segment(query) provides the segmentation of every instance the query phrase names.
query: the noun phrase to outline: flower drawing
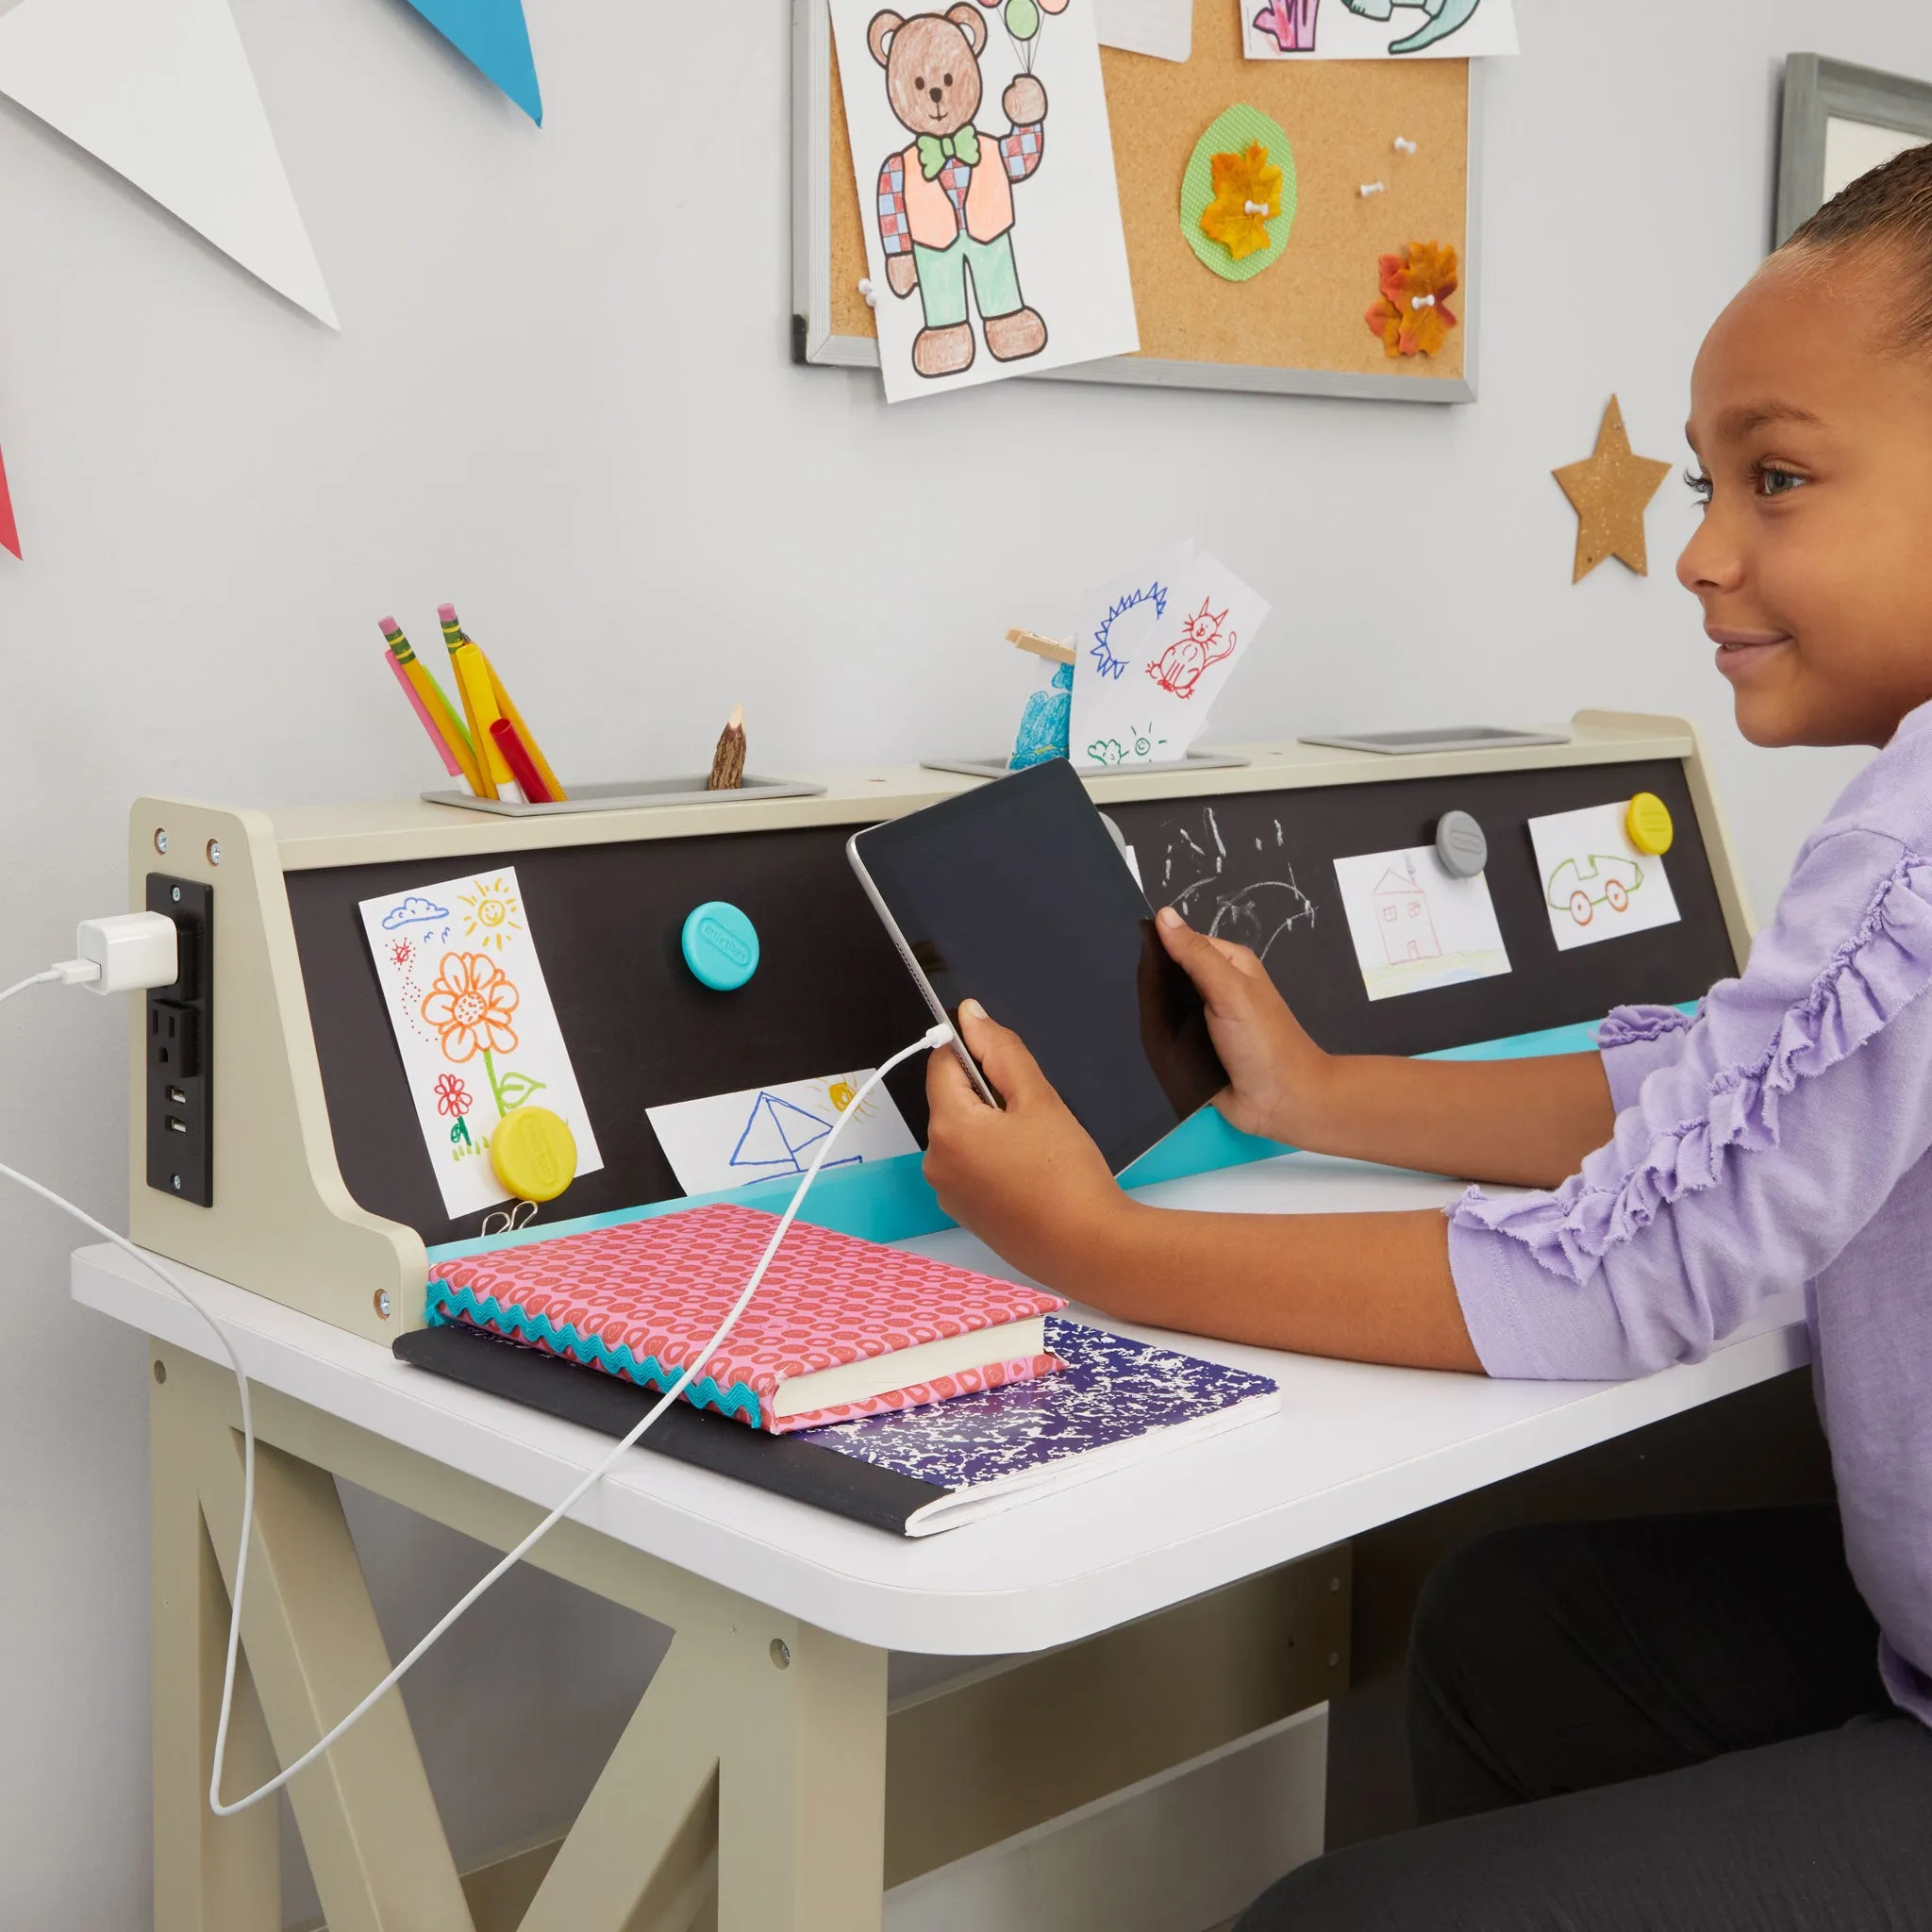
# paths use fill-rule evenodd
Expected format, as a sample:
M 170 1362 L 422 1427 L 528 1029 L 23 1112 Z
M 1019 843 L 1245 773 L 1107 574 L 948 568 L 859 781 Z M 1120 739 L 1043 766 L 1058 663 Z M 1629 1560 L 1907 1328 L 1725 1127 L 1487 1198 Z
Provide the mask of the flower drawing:
M 1457 287 L 1456 248 L 1432 242 L 1411 242 L 1399 254 L 1379 257 L 1380 294 L 1364 315 L 1369 329 L 1382 338 L 1387 358 L 1438 354 L 1457 320 L 1445 302 Z
M 1211 158 L 1211 179 L 1215 197 L 1200 217 L 1200 228 L 1210 239 L 1225 246 L 1236 261 L 1269 247 L 1272 242 L 1266 222 L 1282 214 L 1283 172 L 1269 162 L 1268 148 L 1253 141 L 1242 153 L 1216 153 Z
M 401 939 L 391 942 L 390 953 L 393 964 L 400 968 L 406 967 L 415 958 L 415 949 L 413 943 L 407 939 Z
M 421 1007 L 422 1017 L 437 1030 L 444 1057 L 459 1065 L 482 1054 L 513 1052 L 519 1038 L 509 1021 L 519 1003 L 519 991 L 495 961 L 485 955 L 453 953 L 443 956 L 436 980 Z
M 434 1088 L 440 1114 L 459 1118 L 469 1112 L 473 1104 L 473 1099 L 466 1085 L 460 1077 L 452 1073 L 446 1073 L 439 1076 Z

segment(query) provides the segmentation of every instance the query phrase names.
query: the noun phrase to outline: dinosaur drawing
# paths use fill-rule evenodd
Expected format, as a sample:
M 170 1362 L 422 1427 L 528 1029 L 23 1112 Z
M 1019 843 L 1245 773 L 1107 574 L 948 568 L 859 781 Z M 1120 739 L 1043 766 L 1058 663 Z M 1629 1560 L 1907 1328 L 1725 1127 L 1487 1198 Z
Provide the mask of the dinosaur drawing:
M 1396 6 L 1420 6 L 1428 19 L 1410 34 L 1391 43 L 1388 53 L 1397 56 L 1422 51 L 1461 29 L 1474 14 L 1481 0 L 1342 0 L 1349 10 L 1361 17 L 1385 22 L 1391 20 Z

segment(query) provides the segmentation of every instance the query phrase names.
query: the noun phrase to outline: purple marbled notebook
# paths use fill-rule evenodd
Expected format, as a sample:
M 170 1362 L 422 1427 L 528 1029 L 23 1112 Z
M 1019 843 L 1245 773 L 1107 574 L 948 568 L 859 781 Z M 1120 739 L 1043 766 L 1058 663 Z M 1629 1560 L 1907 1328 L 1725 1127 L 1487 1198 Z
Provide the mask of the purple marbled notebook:
M 923 1407 L 800 1432 L 792 1438 L 944 1490 L 947 1494 L 918 1508 L 905 1524 L 906 1535 L 924 1536 L 953 1528 L 1018 1503 L 1274 1413 L 1280 1407 L 1277 1386 L 1266 1378 L 1058 1318 L 1047 1318 L 1047 1346 L 1068 1365 L 1061 1374 Z

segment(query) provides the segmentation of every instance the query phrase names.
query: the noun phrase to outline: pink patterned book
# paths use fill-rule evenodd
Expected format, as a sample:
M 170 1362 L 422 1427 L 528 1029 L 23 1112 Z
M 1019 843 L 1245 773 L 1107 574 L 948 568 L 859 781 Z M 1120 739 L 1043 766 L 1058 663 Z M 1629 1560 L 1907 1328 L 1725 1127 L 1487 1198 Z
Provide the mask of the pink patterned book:
M 1045 1345 L 1043 1318 L 1066 1306 L 1059 1297 L 798 1222 L 790 1229 L 756 1296 L 684 1398 L 776 1434 L 927 1404 L 1049 1374 L 1065 1366 Z M 770 1239 L 778 1217 L 740 1206 L 720 1204 L 439 1263 L 429 1272 L 429 1319 L 478 1327 L 649 1387 L 666 1390 L 694 1358 L 734 1304 Z

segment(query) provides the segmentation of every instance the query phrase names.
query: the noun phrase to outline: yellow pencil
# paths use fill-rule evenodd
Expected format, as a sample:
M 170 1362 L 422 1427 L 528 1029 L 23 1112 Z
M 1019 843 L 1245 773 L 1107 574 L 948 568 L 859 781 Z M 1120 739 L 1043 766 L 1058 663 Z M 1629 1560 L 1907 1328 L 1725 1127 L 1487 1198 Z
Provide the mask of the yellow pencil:
M 380 627 L 395 660 L 423 705 L 428 721 L 446 744 L 457 770 L 473 791 L 479 791 L 477 766 L 471 740 L 462 720 L 456 715 L 432 674 L 417 658 L 404 634 L 392 617 L 380 620 Z
M 512 774 L 491 735 L 490 726 L 500 714 L 490 678 L 479 651 L 464 638 L 451 604 L 439 606 L 439 614 L 479 766 L 478 794 L 492 799 L 500 797 L 499 786 L 513 781 Z
M 465 633 L 465 641 L 483 661 L 499 712 L 512 725 L 526 750 L 537 772 L 553 800 L 563 801 L 568 796 L 543 754 L 534 735 L 527 726 L 486 653 Z

